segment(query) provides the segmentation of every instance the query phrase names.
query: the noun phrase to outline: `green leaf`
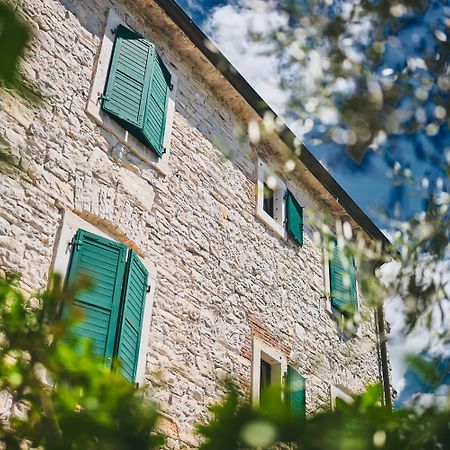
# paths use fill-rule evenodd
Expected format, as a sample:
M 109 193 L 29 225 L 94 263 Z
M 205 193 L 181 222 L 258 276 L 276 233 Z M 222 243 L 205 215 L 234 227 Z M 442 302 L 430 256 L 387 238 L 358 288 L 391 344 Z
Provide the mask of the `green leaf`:
M 27 43 L 31 37 L 31 33 L 27 24 L 19 18 L 17 14 L 11 6 L 1 2 L 0 7 L 0 78 L 7 82 L 11 83 L 15 81 L 17 77 L 17 70 L 19 61 L 24 52 Z

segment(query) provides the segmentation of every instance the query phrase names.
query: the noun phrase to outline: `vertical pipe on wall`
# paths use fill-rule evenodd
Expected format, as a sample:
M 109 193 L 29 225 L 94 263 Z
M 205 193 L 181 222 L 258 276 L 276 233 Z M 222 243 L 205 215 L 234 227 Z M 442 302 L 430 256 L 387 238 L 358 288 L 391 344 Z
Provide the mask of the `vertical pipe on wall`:
M 379 338 L 379 345 L 381 364 L 382 375 L 382 379 L 384 395 L 384 400 L 386 408 L 392 409 L 392 402 L 391 389 L 389 375 L 389 370 L 387 354 L 387 338 L 386 331 L 384 314 L 382 304 L 376 308 L 375 317 L 377 325 L 377 330 Z

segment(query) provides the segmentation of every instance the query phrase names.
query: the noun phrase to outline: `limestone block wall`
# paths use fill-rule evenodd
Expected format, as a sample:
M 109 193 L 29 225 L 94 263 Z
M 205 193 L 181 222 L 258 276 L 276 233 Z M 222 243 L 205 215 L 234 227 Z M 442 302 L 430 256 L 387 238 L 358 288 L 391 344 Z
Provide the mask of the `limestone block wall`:
M 307 380 L 307 411 L 330 406 L 330 385 L 342 385 L 355 392 L 380 378 L 374 319 L 371 311 L 355 337 L 345 340 L 336 331 L 336 323 L 327 311 L 324 287 L 322 250 L 312 243 L 311 230 L 307 225 L 303 248 L 281 240 L 255 217 L 256 156 L 248 144 L 235 138 L 235 129 L 246 127 L 240 117 L 222 102 L 188 61 L 178 56 L 176 48 L 168 45 L 168 37 L 144 26 L 138 10 L 117 0 L 18 0 L 18 8 L 32 25 L 35 35 L 22 68 L 24 74 L 45 97 L 42 105 L 32 105 L 3 90 L 0 99 L 0 135 L 10 145 L 21 170 L 1 166 L 0 181 L 0 266 L 3 270 L 22 272 L 22 287 L 30 291 L 45 288 L 55 252 L 55 245 L 64 210 L 71 210 L 114 238 L 134 247 L 155 265 L 157 273 L 152 319 L 147 352 L 146 385 L 149 395 L 159 400 L 169 447 L 174 449 L 194 447 L 197 441 L 192 425 L 207 418 L 207 406 L 218 399 L 221 392 L 217 380 L 230 373 L 249 391 L 251 380 L 252 336 L 257 336 L 285 353 L 290 362 L 296 364 Z M 86 113 L 87 98 L 108 11 L 112 9 L 152 40 L 177 72 L 178 86 L 168 174 L 164 175 L 138 158 Z M 301 180 L 289 180 L 304 203 L 318 209 L 323 207 L 302 185 Z

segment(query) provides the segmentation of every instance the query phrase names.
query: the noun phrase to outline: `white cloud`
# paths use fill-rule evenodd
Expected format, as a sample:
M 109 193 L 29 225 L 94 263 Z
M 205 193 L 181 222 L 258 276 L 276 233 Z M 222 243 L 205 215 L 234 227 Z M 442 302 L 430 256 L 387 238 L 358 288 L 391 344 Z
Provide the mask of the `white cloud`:
M 203 7 L 201 3 L 196 0 L 181 0 L 179 5 L 183 6 L 192 16 L 195 13 L 200 13 L 203 11 Z
M 206 33 L 214 42 L 221 51 L 264 99 L 279 115 L 285 115 L 288 98 L 288 94 L 279 88 L 280 77 L 280 64 L 279 55 L 274 53 L 270 43 L 255 41 L 248 32 L 267 34 L 273 32 L 279 27 L 287 24 L 287 16 L 276 9 L 274 2 L 265 0 L 242 0 L 235 3 L 219 6 L 213 9 L 203 24 L 203 28 Z
M 441 300 L 442 315 L 441 310 L 437 304 L 432 308 L 433 318 L 430 326 L 420 323 L 409 334 L 405 333 L 406 326 L 405 313 L 405 303 L 399 295 L 385 301 L 385 309 L 386 317 L 390 325 L 390 330 L 388 344 L 389 354 L 392 364 L 392 384 L 399 394 L 405 387 L 405 374 L 408 368 L 406 357 L 426 352 L 430 356 L 442 356 L 446 357 L 450 355 L 450 347 L 443 342 L 441 335 L 450 317 L 450 301 L 445 298 Z M 448 261 L 443 261 L 435 266 L 432 276 L 437 282 L 441 276 L 444 281 L 450 282 L 450 266 Z M 382 267 L 382 278 L 387 283 L 391 282 L 399 275 L 400 267 L 398 263 L 392 262 Z
M 292 94 L 299 95 L 293 91 L 301 90 L 302 99 L 317 99 L 317 87 L 323 77 L 323 71 L 329 62 L 325 51 L 314 50 L 305 54 L 299 45 L 308 35 L 307 29 L 299 27 L 295 32 L 296 41 L 282 48 L 275 48 L 274 41 L 267 37 L 281 28 L 287 28 L 289 16 L 278 8 L 275 0 L 235 0 L 226 4 L 215 7 L 208 15 L 202 25 L 203 29 L 215 44 L 274 111 L 288 124 L 301 141 L 311 129 L 309 124 L 315 116 L 328 125 L 335 125 L 338 121 L 338 115 L 334 107 L 327 99 L 323 98 L 313 107 L 310 103 L 304 112 L 299 108 L 289 111 L 288 104 Z M 289 90 L 280 88 L 282 78 L 298 88 Z M 351 88 L 351 83 L 336 84 L 336 88 L 347 89 Z M 251 37 L 256 33 L 266 38 L 259 41 Z M 302 64 L 292 64 L 293 60 L 302 60 Z

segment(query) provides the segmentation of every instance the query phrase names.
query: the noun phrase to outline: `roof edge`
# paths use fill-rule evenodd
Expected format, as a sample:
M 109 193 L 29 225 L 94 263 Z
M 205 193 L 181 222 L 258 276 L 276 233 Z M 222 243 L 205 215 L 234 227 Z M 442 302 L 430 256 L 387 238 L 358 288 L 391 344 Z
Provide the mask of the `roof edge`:
M 175 0 L 154 0 L 200 51 L 216 68 L 255 111 L 262 119 L 269 111 L 276 119 L 278 116 L 212 42 L 178 4 Z M 370 237 L 379 241 L 384 245 L 390 245 L 390 241 L 367 215 L 316 158 L 302 142 L 302 150 L 299 157 L 300 160 L 312 174 L 328 191 L 356 222 Z M 294 142 L 296 136 L 285 123 L 283 128 L 278 134 L 284 143 L 293 150 L 295 149 Z

